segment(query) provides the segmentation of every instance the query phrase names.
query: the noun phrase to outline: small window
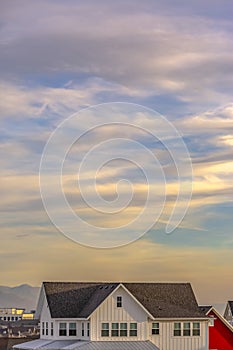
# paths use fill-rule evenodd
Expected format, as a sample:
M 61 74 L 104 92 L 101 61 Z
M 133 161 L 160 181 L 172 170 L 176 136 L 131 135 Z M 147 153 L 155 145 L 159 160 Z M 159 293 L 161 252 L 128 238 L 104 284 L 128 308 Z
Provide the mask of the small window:
M 54 335 L 53 322 L 51 322 L 51 330 L 50 328 L 51 332 L 51 336 L 53 336 Z
M 137 323 L 130 323 L 130 336 L 137 336 Z
M 112 323 L 112 327 L 111 334 L 112 337 L 118 337 L 119 335 L 119 323 Z
M 14 321 L 14 317 L 11 317 L 11 320 Z
M 76 323 L 74 322 L 70 323 L 69 324 L 69 336 L 76 336 Z
M 108 337 L 109 335 L 109 323 L 102 323 L 101 336 L 104 337 Z
M 42 335 L 46 334 L 45 333 L 45 326 L 43 321 L 42 323 Z
M 189 322 L 184 322 L 183 327 L 183 336 L 190 336 L 191 334 L 191 327 Z
M 67 334 L 66 323 L 59 323 L 59 336 L 66 336 Z
M 127 323 L 120 323 L 120 336 L 122 337 L 126 337 L 127 335 Z
M 90 322 L 88 322 L 87 325 L 87 337 L 91 336 L 90 335 Z
M 193 330 L 192 335 L 195 336 L 200 336 L 200 323 L 198 322 L 194 322 L 193 325 Z
M 152 335 L 159 335 L 159 324 L 157 321 L 156 323 L 152 323 Z
M 48 322 L 46 322 L 46 336 L 48 336 Z
M 117 307 L 122 307 L 122 297 L 121 296 L 117 296 Z
M 86 336 L 85 335 L 85 325 L 83 321 L 82 323 L 82 337 Z
M 179 322 L 175 322 L 174 325 L 174 336 L 181 336 L 181 323 Z

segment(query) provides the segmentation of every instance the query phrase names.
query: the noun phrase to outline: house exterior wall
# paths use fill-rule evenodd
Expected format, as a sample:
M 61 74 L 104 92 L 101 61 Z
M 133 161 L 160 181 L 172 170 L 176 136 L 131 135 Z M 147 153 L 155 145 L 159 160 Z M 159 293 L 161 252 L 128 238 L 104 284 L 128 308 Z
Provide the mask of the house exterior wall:
M 91 340 L 96 341 L 122 341 L 126 340 L 137 341 L 149 340 L 155 344 L 161 350 L 208 350 L 208 321 L 188 320 L 177 320 L 177 322 L 200 322 L 200 336 L 188 336 L 186 337 L 182 336 L 178 337 L 174 336 L 174 321 L 153 321 L 149 319 L 148 315 L 134 299 L 121 287 L 104 301 L 102 305 L 94 312 L 91 318 Z M 136 322 L 137 324 L 137 328 L 138 332 L 136 337 L 111 337 L 111 323 L 115 322 L 126 322 L 129 330 L 130 324 Z M 109 337 L 101 337 L 101 323 L 109 323 Z M 152 322 L 159 322 L 159 335 L 152 335 Z M 122 296 L 122 308 L 117 308 L 117 296 Z
M 91 318 L 91 340 L 95 341 L 128 340 L 134 341 L 143 340 L 147 340 L 147 325 L 148 315 L 134 299 L 121 287 L 111 295 L 104 301 L 100 307 L 96 309 Z M 114 322 L 127 323 L 129 332 L 130 323 L 137 323 L 137 336 L 127 337 L 111 337 L 111 335 L 107 337 L 101 337 L 101 323 L 109 323 L 109 325 Z M 122 307 L 117 307 L 117 299 L 118 295 L 122 297 Z M 111 328 L 110 331 L 111 334 Z
M 220 319 L 212 310 L 207 316 L 211 316 L 215 318 L 214 322 L 214 326 L 210 326 L 209 329 L 209 349 L 212 350 L 218 349 L 219 350 L 233 350 L 233 333 Z
M 165 321 L 152 321 L 155 322 L 159 322 L 159 335 L 152 335 L 151 330 L 152 326 L 151 325 L 152 322 L 149 322 L 149 340 L 155 344 L 160 350 L 207 350 L 208 348 L 208 321 L 189 320 L 187 319 L 182 320 L 173 320 L 169 322 L 164 320 Z M 190 322 L 192 327 L 192 322 L 200 322 L 200 336 L 174 336 L 174 322 L 181 322 L 182 325 L 186 322 Z

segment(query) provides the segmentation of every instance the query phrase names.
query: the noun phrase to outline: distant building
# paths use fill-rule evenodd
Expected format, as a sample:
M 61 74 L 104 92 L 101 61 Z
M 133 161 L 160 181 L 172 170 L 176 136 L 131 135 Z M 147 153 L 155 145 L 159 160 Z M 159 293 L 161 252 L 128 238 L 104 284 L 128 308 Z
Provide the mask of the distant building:
M 224 318 L 233 326 L 233 301 L 228 301 L 226 307 L 224 314 Z
M 34 350 L 38 349 L 49 350 L 53 349 L 68 350 L 80 349 L 85 350 L 119 350 L 201 350 L 209 350 L 208 339 L 209 317 L 199 308 L 190 283 L 81 283 L 45 282 L 42 286 L 36 314 L 40 321 L 41 328 L 40 339 L 14 346 L 14 349 Z
M 11 307 L 13 308 L 0 308 L 0 321 L 12 322 L 26 319 L 30 319 L 30 320 L 34 319 L 35 313 L 36 312 L 32 311 L 29 314 L 27 311 L 26 313 L 24 308 L 15 308 Z

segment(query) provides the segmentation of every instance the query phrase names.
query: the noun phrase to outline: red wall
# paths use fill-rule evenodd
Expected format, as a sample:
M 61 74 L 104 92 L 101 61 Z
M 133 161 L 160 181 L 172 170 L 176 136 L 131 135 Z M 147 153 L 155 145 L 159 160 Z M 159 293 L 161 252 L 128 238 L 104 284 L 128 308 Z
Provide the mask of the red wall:
M 208 315 L 209 316 L 213 316 L 216 318 L 214 322 L 214 326 L 210 326 L 209 329 L 209 349 L 226 350 L 233 350 L 233 333 L 218 317 L 212 310 Z

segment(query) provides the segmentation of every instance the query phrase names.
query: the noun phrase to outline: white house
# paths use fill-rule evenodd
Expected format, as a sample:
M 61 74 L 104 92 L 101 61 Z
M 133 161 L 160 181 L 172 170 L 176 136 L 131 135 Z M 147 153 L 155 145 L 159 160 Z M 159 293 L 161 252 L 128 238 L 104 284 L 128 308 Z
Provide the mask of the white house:
M 41 333 L 40 339 L 15 346 L 14 349 L 27 350 L 63 350 L 101 350 L 208 350 L 208 324 L 209 318 L 199 308 L 190 283 L 93 283 L 45 282 L 42 286 L 38 304 L 36 317 L 40 318 Z

